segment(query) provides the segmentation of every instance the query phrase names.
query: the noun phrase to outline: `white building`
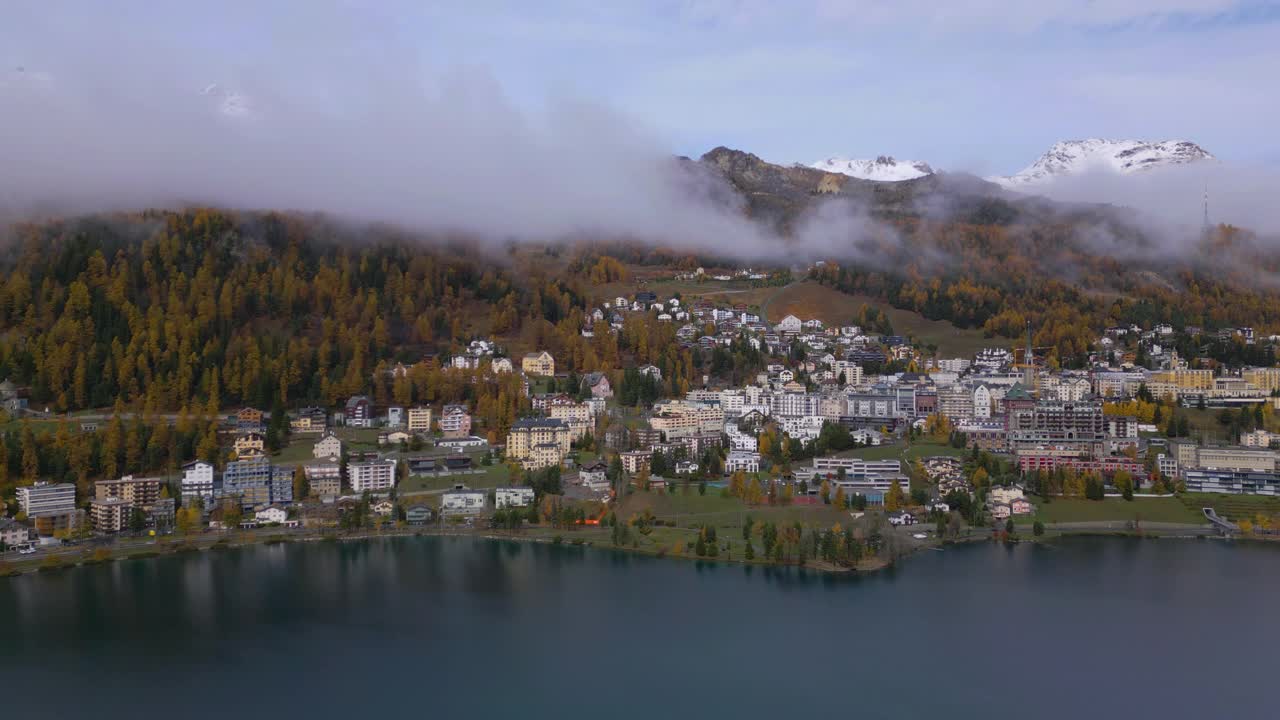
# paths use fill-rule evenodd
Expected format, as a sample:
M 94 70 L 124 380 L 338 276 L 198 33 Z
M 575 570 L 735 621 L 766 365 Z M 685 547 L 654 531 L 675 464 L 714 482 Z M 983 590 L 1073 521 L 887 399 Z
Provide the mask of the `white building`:
M 759 472 L 759 466 L 760 457 L 758 453 L 753 452 L 737 451 L 731 450 L 726 457 L 724 465 L 724 470 L 726 474 L 731 474 L 740 470 L 747 473 L 752 473 Z
M 464 490 L 454 490 L 443 494 L 441 511 L 443 515 L 477 515 L 485 509 L 485 495 L 482 491 Z
M 508 487 L 495 489 L 495 508 L 502 509 L 510 507 L 527 507 L 533 503 L 535 495 L 534 490 L 528 487 Z
M 30 518 L 45 517 L 71 514 L 75 512 L 76 486 L 71 483 L 37 482 L 30 486 L 17 487 L 17 494 L 20 510 Z
M 404 426 L 405 411 L 403 407 L 395 406 L 390 406 L 387 410 L 387 426 L 391 428 L 398 428 Z
M 342 441 L 335 435 L 331 431 L 314 444 L 313 449 L 313 457 L 317 459 L 322 459 L 335 460 L 341 457 L 342 451 Z
M 793 315 L 787 315 L 776 326 L 777 331 L 781 333 L 799 333 L 803 328 L 803 324 L 801 320 Z
M 396 483 L 396 464 L 394 460 L 388 459 L 361 463 L 352 463 L 348 465 L 348 474 L 351 488 L 355 493 L 387 491 L 394 487 Z
M 283 524 L 287 522 L 288 518 L 287 512 L 282 508 L 273 506 L 260 509 L 256 513 L 255 518 L 259 523 L 268 524 Z
M 203 461 L 193 461 L 182 466 L 181 494 L 184 499 L 193 498 L 211 498 L 214 493 L 214 466 L 210 463 Z

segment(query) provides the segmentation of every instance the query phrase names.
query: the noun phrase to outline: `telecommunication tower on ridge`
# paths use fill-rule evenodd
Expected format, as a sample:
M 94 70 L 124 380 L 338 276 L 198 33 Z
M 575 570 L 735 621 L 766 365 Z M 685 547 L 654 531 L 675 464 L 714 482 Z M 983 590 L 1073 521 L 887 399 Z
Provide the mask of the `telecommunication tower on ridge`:
M 1202 232 L 1202 237 L 1207 240 L 1211 234 L 1211 228 L 1209 216 L 1209 200 L 1208 183 L 1206 180 L 1203 198 L 1203 209 Z

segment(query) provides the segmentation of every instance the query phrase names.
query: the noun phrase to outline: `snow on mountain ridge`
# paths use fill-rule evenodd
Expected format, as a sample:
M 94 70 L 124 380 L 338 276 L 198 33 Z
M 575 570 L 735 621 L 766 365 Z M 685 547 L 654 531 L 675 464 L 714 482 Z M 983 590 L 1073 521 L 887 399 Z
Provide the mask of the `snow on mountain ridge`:
M 886 182 L 895 182 L 913 179 L 933 174 L 933 170 L 927 163 L 908 160 L 898 160 L 890 156 L 879 156 L 873 160 L 832 157 L 806 166 L 828 172 L 842 174 L 861 179 Z
M 993 182 L 1012 188 L 1039 184 L 1058 177 L 1094 171 L 1102 171 L 1125 175 L 1161 167 L 1216 159 L 1212 155 L 1193 142 L 1182 140 L 1145 141 L 1141 140 L 1113 140 L 1093 138 L 1082 140 L 1059 141 L 1031 165 L 1013 175 L 987 178 Z

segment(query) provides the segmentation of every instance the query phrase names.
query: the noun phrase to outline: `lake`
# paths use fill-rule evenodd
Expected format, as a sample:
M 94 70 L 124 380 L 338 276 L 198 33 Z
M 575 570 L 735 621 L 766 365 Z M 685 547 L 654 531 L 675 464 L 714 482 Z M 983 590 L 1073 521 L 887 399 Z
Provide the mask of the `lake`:
M 1046 546 L 982 544 L 920 553 L 893 570 L 861 578 L 635 556 L 602 550 L 461 538 L 399 538 L 365 542 L 276 545 L 117 563 L 0 580 L 0 701 L 13 718 L 32 712 L 47 717 L 345 717 L 467 715 L 478 717 L 728 718 L 787 717 L 1192 717 L 1275 716 L 1275 651 L 1280 645 L 1280 551 L 1278 547 L 1191 540 L 1073 539 Z

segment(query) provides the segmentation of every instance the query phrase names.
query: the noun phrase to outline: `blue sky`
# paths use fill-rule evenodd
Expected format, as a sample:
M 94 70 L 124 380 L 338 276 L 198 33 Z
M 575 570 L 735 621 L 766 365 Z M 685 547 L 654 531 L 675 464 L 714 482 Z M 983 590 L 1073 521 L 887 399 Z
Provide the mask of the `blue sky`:
M 859 157 L 889 154 L 983 174 L 1009 173 L 1029 164 L 1055 140 L 1084 137 L 1187 138 L 1227 160 L 1280 164 L 1275 118 L 1280 116 L 1280 94 L 1270 89 L 1280 68 L 1280 3 L 1227 0 L 1135 0 L 1087 1 L 909 0 L 757 2 L 753 0 L 670 0 L 662 2 L 591 2 L 583 0 L 358 3 L 287 0 L 193 4 L 135 1 L 114 3 L 32 2 L 10 5 L 0 29 L 0 60 L 10 66 L 54 67 L 61 76 L 113 61 L 76 43 L 77 33 L 93 33 L 133 52 L 150 52 L 167 73 L 189 73 L 191 84 L 214 80 L 230 86 L 358 97 L 369 73 L 394 73 L 405 86 L 446 84 L 458 75 L 493 84 L 517 112 L 533 119 L 564 98 L 607 106 L 673 152 L 695 156 L 718 144 L 739 147 L 775 161 L 812 161 L 832 154 Z

